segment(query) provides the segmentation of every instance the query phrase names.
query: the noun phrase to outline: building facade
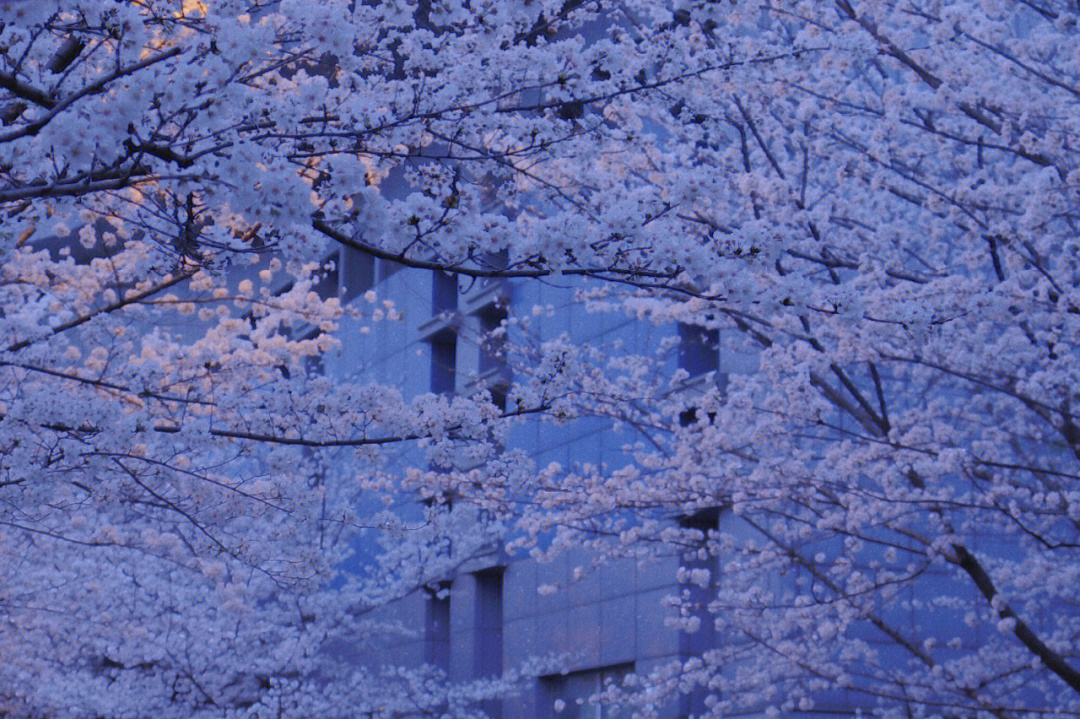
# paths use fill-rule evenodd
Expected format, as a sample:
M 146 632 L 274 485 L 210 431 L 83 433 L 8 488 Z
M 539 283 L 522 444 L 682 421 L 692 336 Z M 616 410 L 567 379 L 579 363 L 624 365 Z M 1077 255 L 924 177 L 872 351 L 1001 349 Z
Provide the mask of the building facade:
M 705 619 L 710 587 L 687 588 L 675 581 L 680 567 L 712 569 L 713 559 L 671 555 L 644 561 L 628 558 L 603 560 L 583 550 L 563 552 L 550 561 L 538 561 L 525 554 L 508 555 L 497 545 L 491 551 L 379 612 L 379 619 L 414 629 L 360 660 L 402 666 L 431 665 L 458 682 L 496 676 L 541 661 L 535 675 L 521 679 L 516 695 L 481 703 L 488 716 L 499 719 L 590 718 L 629 716 L 629 710 L 589 701 L 607 685 L 631 673 L 642 674 L 700 655 L 717 641 L 708 620 L 693 634 L 669 626 L 673 611 L 664 600 L 688 590 Z M 744 356 L 722 364 L 718 331 L 682 324 L 657 325 L 620 315 L 591 313 L 576 296 L 580 282 L 514 282 L 501 279 L 470 282 L 439 272 L 408 268 L 346 248 L 327 258 L 329 270 L 317 289 L 323 294 L 337 293 L 343 302 L 369 303 L 373 291 L 377 308 L 390 299 L 399 319 L 366 329 L 346 324 L 339 333 L 341 348 L 324 359 L 326 373 L 358 377 L 397 386 L 407 398 L 425 393 L 470 395 L 485 388 L 504 409 L 515 371 L 502 347 L 508 333 L 518 341 L 525 332 L 536 341 L 566 335 L 572 343 L 595 345 L 617 343 L 626 352 L 654 353 L 665 347 L 667 370 L 685 369 L 693 381 L 723 382 L 727 372 L 748 364 Z M 588 463 L 618 467 L 629 461 L 622 451 L 627 438 L 614 430 L 609 420 L 595 417 L 559 427 L 537 421 L 520 422 L 510 433 L 508 443 L 527 452 L 539 468 L 555 462 L 566 468 Z M 662 717 L 689 717 L 705 710 L 705 691 L 698 689 L 664 704 Z M 718 524 L 721 508 L 688 517 L 671 517 L 672 523 L 707 531 Z

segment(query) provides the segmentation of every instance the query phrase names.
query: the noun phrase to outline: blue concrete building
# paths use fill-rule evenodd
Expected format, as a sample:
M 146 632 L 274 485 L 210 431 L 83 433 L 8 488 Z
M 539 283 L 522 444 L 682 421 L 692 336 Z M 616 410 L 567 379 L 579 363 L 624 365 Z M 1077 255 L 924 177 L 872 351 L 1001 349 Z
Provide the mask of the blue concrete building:
M 708 568 L 713 560 L 687 559 L 672 554 L 643 563 L 629 557 L 601 562 L 583 550 L 568 551 L 545 563 L 495 546 L 432 585 L 413 593 L 379 613 L 379 618 L 415 629 L 362 659 L 406 666 L 433 665 L 457 681 L 500 675 L 538 657 L 558 657 L 557 668 L 526 681 L 520 695 L 482 704 L 490 717 L 506 719 L 590 718 L 628 716 L 630 712 L 587 702 L 605 683 L 703 653 L 716 639 L 708 620 L 698 632 L 687 634 L 665 625 L 672 612 L 663 601 L 685 589 L 675 581 L 680 564 Z M 728 371 L 746 369 L 753 358 L 731 357 L 721 364 L 719 332 L 686 325 L 657 325 L 623 315 L 590 313 L 574 296 L 582 281 L 545 282 L 496 280 L 465 281 L 442 273 L 408 268 L 344 248 L 327 259 L 332 269 L 319 287 L 323 293 L 337 292 L 342 301 L 364 303 L 369 289 L 377 295 L 373 308 L 390 299 L 400 319 L 378 323 L 361 335 L 359 326 L 346 325 L 339 334 L 343 346 L 325 359 L 325 372 L 398 386 L 407 397 L 427 393 L 468 395 L 487 388 L 496 403 L 505 405 L 515 370 L 501 350 L 500 326 L 517 341 L 525 331 L 538 340 L 566 334 L 572 342 L 599 345 L 617 341 L 625 352 L 653 353 L 666 346 L 668 370 L 685 369 L 694 381 L 723 381 Z M 554 462 L 566 467 L 590 463 L 619 467 L 628 461 L 622 450 L 627 436 L 616 434 L 609 421 L 597 417 L 559 427 L 533 420 L 516 425 L 507 440 L 515 448 L 526 450 L 539 468 Z M 701 690 L 666 704 L 664 717 L 691 716 L 704 708 Z M 720 510 L 689 517 L 672 517 L 670 521 L 705 530 L 716 526 Z M 709 588 L 694 587 L 700 606 L 708 602 Z M 416 450 L 402 449 L 403 459 L 418 462 Z

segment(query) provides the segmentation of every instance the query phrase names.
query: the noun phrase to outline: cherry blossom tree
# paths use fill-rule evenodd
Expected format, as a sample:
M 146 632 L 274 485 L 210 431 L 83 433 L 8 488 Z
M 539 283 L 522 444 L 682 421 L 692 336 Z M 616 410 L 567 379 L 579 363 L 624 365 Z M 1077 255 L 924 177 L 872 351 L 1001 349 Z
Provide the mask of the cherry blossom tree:
M 681 79 L 654 94 L 635 93 L 603 104 L 604 117 L 637 118 L 635 145 L 582 185 L 598 189 L 597 210 L 614 198 L 652 193 L 662 204 L 647 227 L 622 231 L 655 247 L 682 271 L 677 282 L 614 304 L 660 323 L 680 322 L 717 331 L 721 344 L 720 383 L 689 383 L 685 374 L 650 385 L 641 366 L 610 362 L 604 375 L 583 373 L 568 386 L 579 413 L 612 416 L 641 433 L 632 465 L 611 474 L 595 468 L 551 468 L 537 480 L 541 511 L 529 516 L 536 531 L 558 529 L 560 546 L 586 540 L 599 550 L 639 556 L 663 545 L 685 555 L 677 623 L 689 632 L 707 632 L 714 649 L 641 679 L 629 700 L 646 710 L 668 691 L 695 694 L 700 710 L 713 712 L 874 711 L 887 715 L 1070 716 L 1080 707 L 1077 607 L 1074 592 L 1078 542 L 1075 400 L 1077 166 L 1074 154 L 1076 7 L 1062 3 L 837 2 L 689 4 L 651 26 L 649 48 L 674 48 L 670 62 L 649 61 L 645 76 Z M 609 291 L 592 296 L 598 310 L 612 308 Z M 579 364 L 591 355 L 566 347 Z
M 314 371 L 317 357 L 334 346 L 338 323 L 394 321 L 391 303 L 349 309 L 318 291 L 325 248 L 315 221 L 341 211 L 377 226 L 379 174 L 424 146 L 414 125 L 428 110 L 416 107 L 407 89 L 420 72 L 402 67 L 415 15 L 397 7 L 348 7 L 346 3 L 11 2 L 0 3 L 3 41 L 3 234 L 0 456 L 3 652 L 0 711 L 3 716 L 308 716 L 355 712 L 387 717 L 425 712 L 475 715 L 476 701 L 505 688 L 492 682 L 451 687 L 430 669 L 402 673 L 363 664 L 364 651 L 392 631 L 370 617 L 373 610 L 441 577 L 491 538 L 496 519 L 461 527 L 439 517 L 410 523 L 368 508 L 381 447 L 427 438 L 491 443 L 500 413 L 490 402 L 403 397 L 397 388 L 332 382 Z M 341 573 L 366 534 L 377 534 L 395 547 L 368 571 Z M 369 156 L 356 144 L 367 134 L 384 137 Z M 456 532 L 455 552 L 436 551 L 450 531 Z
M 1078 117 L 1080 78 L 1077 8 L 1064 0 L 556 1 L 0 0 L 0 309 L 0 633 L 0 713 L 14 716 L 223 715 L 476 715 L 476 701 L 506 684 L 452 687 L 428 669 L 380 673 L 355 660 L 350 644 L 390 630 L 371 620 L 372 610 L 439 579 L 495 540 L 549 552 L 584 542 L 601 556 L 683 554 L 673 622 L 710 638 L 700 654 L 607 692 L 646 715 L 678 693 L 694 696 L 698 712 L 876 711 L 886 716 L 1071 716 L 1080 712 L 1078 431 L 1076 421 Z M 580 297 L 598 312 L 626 312 L 647 321 L 704 328 L 720 337 L 721 366 L 702 383 L 661 358 L 509 332 L 504 347 L 518 374 L 506 410 L 485 398 L 405 397 L 396 388 L 320 376 L 310 361 L 335 346 L 338 326 L 377 322 L 376 305 L 342 303 L 317 291 L 327 250 L 341 246 L 416 268 L 525 281 L 589 279 Z M 630 461 L 625 467 L 537 467 L 505 445 L 507 425 L 526 419 L 563 423 L 600 415 L 623 427 Z M 423 523 L 369 507 L 371 495 L 428 499 Z M 342 571 L 360 542 L 386 546 L 363 571 Z M 413 469 L 382 461 L 385 448 L 419 444 Z M 480 467 L 458 472 L 447 459 L 464 446 Z

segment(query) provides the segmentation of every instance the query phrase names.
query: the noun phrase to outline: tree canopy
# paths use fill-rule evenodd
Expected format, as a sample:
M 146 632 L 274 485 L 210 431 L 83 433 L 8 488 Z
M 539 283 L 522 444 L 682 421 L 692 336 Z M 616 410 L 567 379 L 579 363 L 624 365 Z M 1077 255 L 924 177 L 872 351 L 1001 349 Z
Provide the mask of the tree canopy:
M 334 643 L 377 634 L 369 611 L 442 577 L 478 547 L 504 541 L 548 551 L 582 543 L 604 556 L 692 553 L 700 563 L 682 571 L 677 623 L 717 638 L 702 655 L 628 683 L 618 698 L 646 714 L 672 693 L 699 692 L 708 711 L 786 713 L 840 705 L 889 716 L 1067 717 L 1080 713 L 1080 432 L 1076 407 L 1080 313 L 1080 30 L 1076 4 L 1059 0 L 734 0 L 730 2 L 630 0 L 0 0 L 0 625 L 0 716 L 265 716 L 468 714 L 491 685 L 450 686 L 424 669 L 379 675 L 333 651 Z M 693 382 L 654 356 L 548 338 L 536 345 L 508 332 L 504 352 L 520 360 L 507 406 L 479 397 L 404 396 L 397 388 L 316 373 L 311 360 L 335 347 L 340 324 L 393 321 L 392 305 L 342 302 L 317 291 L 326 252 L 339 246 L 411 267 L 524 282 L 590 280 L 581 297 L 596 311 L 716 331 L 723 357 L 744 357 L 752 372 L 719 367 L 725 382 Z M 509 424 L 598 417 L 624 427 L 626 466 L 534 467 L 504 442 Z M 370 510 L 370 496 L 432 498 L 423 527 L 406 532 L 394 511 Z M 383 536 L 385 549 L 364 571 L 343 571 L 363 534 Z M 379 464 L 383 447 L 420 444 L 416 468 Z M 425 471 L 462 446 L 479 467 Z M 483 508 L 483 521 L 461 521 L 462 506 Z M 719 522 L 672 521 L 719 514 Z

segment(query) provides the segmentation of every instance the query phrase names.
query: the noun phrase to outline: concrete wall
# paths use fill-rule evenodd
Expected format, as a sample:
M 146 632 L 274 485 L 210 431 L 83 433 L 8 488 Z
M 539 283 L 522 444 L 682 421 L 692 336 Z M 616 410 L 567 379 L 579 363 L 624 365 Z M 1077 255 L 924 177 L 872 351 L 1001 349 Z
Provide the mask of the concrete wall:
M 614 560 L 593 568 L 593 558 L 583 552 L 569 552 L 545 564 L 526 557 L 491 557 L 447 579 L 449 625 L 444 632 L 432 624 L 434 597 L 422 590 L 379 612 L 377 618 L 416 629 L 414 636 L 390 639 L 364 656 L 367 663 L 440 663 L 453 680 L 466 680 L 517 667 L 536 657 L 559 657 L 559 671 L 532 681 L 518 697 L 482 706 L 491 716 L 506 719 L 544 719 L 552 715 L 554 701 L 601 680 L 632 671 L 642 672 L 680 657 L 687 647 L 677 631 L 664 626 L 668 612 L 661 600 L 679 591 L 674 582 L 679 559 L 671 557 L 645 565 L 631 559 Z M 624 351 L 653 354 L 663 339 L 676 333 L 673 326 L 659 327 L 615 314 L 590 314 L 572 299 L 576 282 L 557 287 L 546 284 L 477 283 L 458 299 L 457 312 L 439 318 L 432 315 L 433 273 L 406 269 L 394 271 L 384 263 L 376 268 L 376 303 L 368 303 L 361 294 L 351 302 L 367 312 L 383 308 L 382 301 L 389 298 L 402 319 L 375 323 L 364 333 L 360 324 L 347 324 L 339 334 L 344 346 L 326 362 L 326 372 L 396 385 L 407 398 L 429 391 L 432 335 L 449 327 L 456 333 L 456 392 L 475 392 L 482 349 L 479 340 L 482 312 L 495 301 L 505 304 L 508 315 L 529 318 L 527 328 L 514 328 L 517 337 L 551 338 L 567 333 L 573 342 L 593 344 L 621 341 Z M 608 421 L 595 418 L 560 427 L 534 422 L 518 426 L 510 434 L 511 445 L 528 451 L 540 467 L 556 460 L 567 467 L 588 461 L 616 467 L 628 461 L 620 449 L 628 439 L 613 432 Z M 597 716 L 596 709 L 572 704 L 558 717 Z M 493 608 L 492 587 L 498 578 L 498 608 Z M 418 460 L 415 452 L 402 448 L 401 459 Z M 547 584 L 559 589 L 550 595 L 539 592 Z M 677 716 L 678 706 L 672 705 L 665 716 Z M 576 567 L 588 570 L 575 581 Z M 534 305 L 545 309 L 534 316 Z

